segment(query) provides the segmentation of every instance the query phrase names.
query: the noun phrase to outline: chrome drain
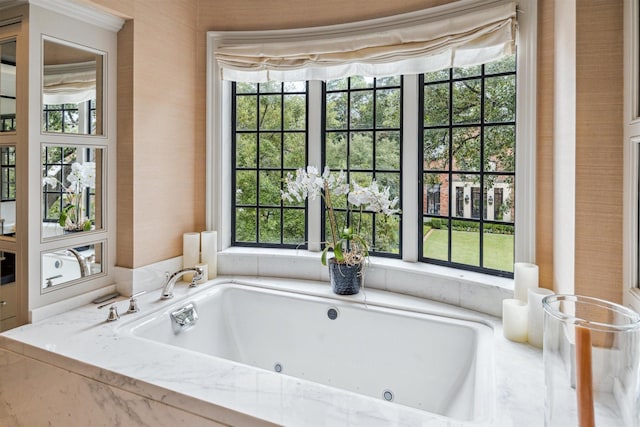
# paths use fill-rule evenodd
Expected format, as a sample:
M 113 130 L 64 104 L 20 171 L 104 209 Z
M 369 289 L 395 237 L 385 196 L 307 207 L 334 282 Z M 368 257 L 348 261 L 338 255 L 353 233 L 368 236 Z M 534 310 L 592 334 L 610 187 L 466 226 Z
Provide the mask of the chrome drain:
M 278 373 L 282 372 L 282 365 L 279 363 L 275 363 L 274 367 L 274 371 Z
M 327 315 L 329 319 L 333 320 L 337 319 L 338 315 L 338 311 L 336 308 L 332 307 L 330 307 L 327 312 Z
M 392 391 L 388 390 L 384 390 L 382 395 L 385 401 L 393 401 L 394 397 L 394 395 Z

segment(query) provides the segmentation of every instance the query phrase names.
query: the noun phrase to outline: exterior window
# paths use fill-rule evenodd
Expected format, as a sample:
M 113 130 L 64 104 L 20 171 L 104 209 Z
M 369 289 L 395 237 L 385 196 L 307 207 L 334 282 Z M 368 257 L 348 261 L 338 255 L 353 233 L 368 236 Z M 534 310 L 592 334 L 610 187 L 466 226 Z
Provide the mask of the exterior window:
M 261 84 L 243 83 L 232 83 L 233 112 L 232 117 L 232 163 L 233 167 L 232 184 L 235 196 L 232 202 L 233 244 L 243 246 L 306 247 L 306 218 L 305 203 L 287 202 L 281 199 L 282 180 L 288 174 L 307 165 L 307 98 L 308 86 L 305 82 L 291 83 L 270 83 Z
M 375 178 L 380 188 L 389 187 L 391 198 L 399 197 L 401 193 L 402 111 L 402 77 L 377 78 L 351 77 L 343 79 L 328 81 L 325 86 L 325 110 L 324 163 L 333 171 L 346 171 L 349 182 L 354 182 L 367 187 Z M 356 216 L 360 219 L 358 224 L 352 224 L 356 219 L 347 217 L 348 208 L 346 198 L 342 196 L 333 201 L 339 227 L 358 227 L 366 241 L 370 242 L 370 250 L 373 255 L 400 257 L 400 215 L 389 216 L 367 212 Z M 324 224 L 324 237 L 328 235 L 329 225 L 326 218 Z
M 438 185 L 447 200 L 455 200 L 455 206 L 442 202 L 436 212 L 422 197 L 422 222 L 423 238 L 420 246 L 422 261 L 506 276 L 512 275 L 514 255 L 514 203 L 516 104 L 516 76 L 515 55 L 498 61 L 480 66 L 427 73 L 421 77 L 421 110 L 422 118 L 421 149 L 423 156 L 421 163 L 421 186 L 426 192 Z
M 1 201 L 15 201 L 16 197 L 16 154 L 15 147 L 0 147 L 0 175 Z

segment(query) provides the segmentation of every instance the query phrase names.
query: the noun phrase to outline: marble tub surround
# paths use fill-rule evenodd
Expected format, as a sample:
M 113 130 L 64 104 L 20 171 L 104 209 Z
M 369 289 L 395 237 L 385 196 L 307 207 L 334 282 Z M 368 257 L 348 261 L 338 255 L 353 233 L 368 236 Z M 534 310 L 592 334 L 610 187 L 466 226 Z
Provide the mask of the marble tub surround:
M 122 298 L 116 303 L 122 316 L 118 322 L 104 323 L 107 312 L 88 305 L 0 334 L 0 346 L 6 358 L 29 359 L 18 363 L 39 363 L 49 366 L 54 371 L 60 369 L 126 395 L 133 401 L 148 400 L 150 405 L 161 404 L 206 420 L 212 425 L 220 423 L 228 425 L 349 426 L 540 426 L 543 422 L 544 385 L 541 351 L 528 345 L 513 343 L 503 338 L 499 318 L 427 300 L 370 289 L 355 296 L 335 297 L 326 282 L 250 277 L 220 277 L 195 289 L 189 289 L 184 282 L 175 287 L 176 298 L 169 301 L 159 301 L 159 292 L 149 292 L 138 299 L 140 313 L 124 314 L 129 300 Z M 361 302 L 366 298 L 368 303 L 428 312 L 441 315 L 478 319 L 494 327 L 496 400 L 493 417 L 478 423 L 461 422 L 373 398 L 216 358 L 210 357 L 130 336 L 122 332 L 126 325 L 172 305 L 181 299 L 188 301 L 188 295 L 229 281 Z M 115 403 L 89 392 L 87 398 L 107 406 Z M 4 378 L 4 371 L 12 365 L 2 362 L 0 366 L 0 377 Z M 10 417 L 12 408 L 4 408 L 0 416 Z M 42 386 L 51 387 L 45 374 Z M 73 400 L 71 410 L 79 405 Z

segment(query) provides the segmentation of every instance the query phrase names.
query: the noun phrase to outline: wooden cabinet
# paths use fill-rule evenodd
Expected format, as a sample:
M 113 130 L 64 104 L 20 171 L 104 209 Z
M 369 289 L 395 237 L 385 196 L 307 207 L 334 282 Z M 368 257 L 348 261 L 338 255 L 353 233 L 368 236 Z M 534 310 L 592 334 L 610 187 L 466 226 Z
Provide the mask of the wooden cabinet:
M 17 321 L 16 317 L 17 313 L 17 289 L 16 282 L 9 283 L 0 285 L 0 332 L 13 328 L 17 325 Z

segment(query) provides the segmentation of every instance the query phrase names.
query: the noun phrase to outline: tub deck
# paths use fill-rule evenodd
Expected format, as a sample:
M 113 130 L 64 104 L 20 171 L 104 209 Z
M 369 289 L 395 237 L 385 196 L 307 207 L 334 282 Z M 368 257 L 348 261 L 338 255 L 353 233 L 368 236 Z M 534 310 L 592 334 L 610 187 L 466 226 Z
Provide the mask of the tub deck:
M 496 391 L 492 409 L 487 417 L 470 421 L 455 419 L 333 387 L 228 360 L 145 340 L 121 332 L 124 329 L 157 311 L 162 311 L 177 303 L 179 298 L 192 297 L 195 292 L 203 292 L 225 281 L 246 282 L 265 287 L 301 291 L 301 281 L 269 278 L 227 278 L 215 279 L 195 290 L 181 283 L 176 288 L 176 300 L 158 301 L 159 293 L 148 293 L 139 298 L 140 313 L 124 315 L 118 322 L 104 323 L 107 312 L 88 305 L 0 335 L 0 349 L 50 364 L 150 400 L 174 407 L 209 420 L 228 425 L 350 426 L 539 426 L 543 424 L 544 387 L 541 351 L 530 346 L 510 342 L 503 338 L 499 319 L 440 303 L 374 290 L 365 290 L 368 303 L 462 318 L 479 319 L 492 325 Z M 327 283 L 302 281 L 303 293 L 323 298 L 334 298 Z M 361 301 L 364 297 L 362 293 L 356 296 L 336 297 L 336 301 Z M 126 298 L 117 303 L 120 313 L 124 313 L 128 305 Z

